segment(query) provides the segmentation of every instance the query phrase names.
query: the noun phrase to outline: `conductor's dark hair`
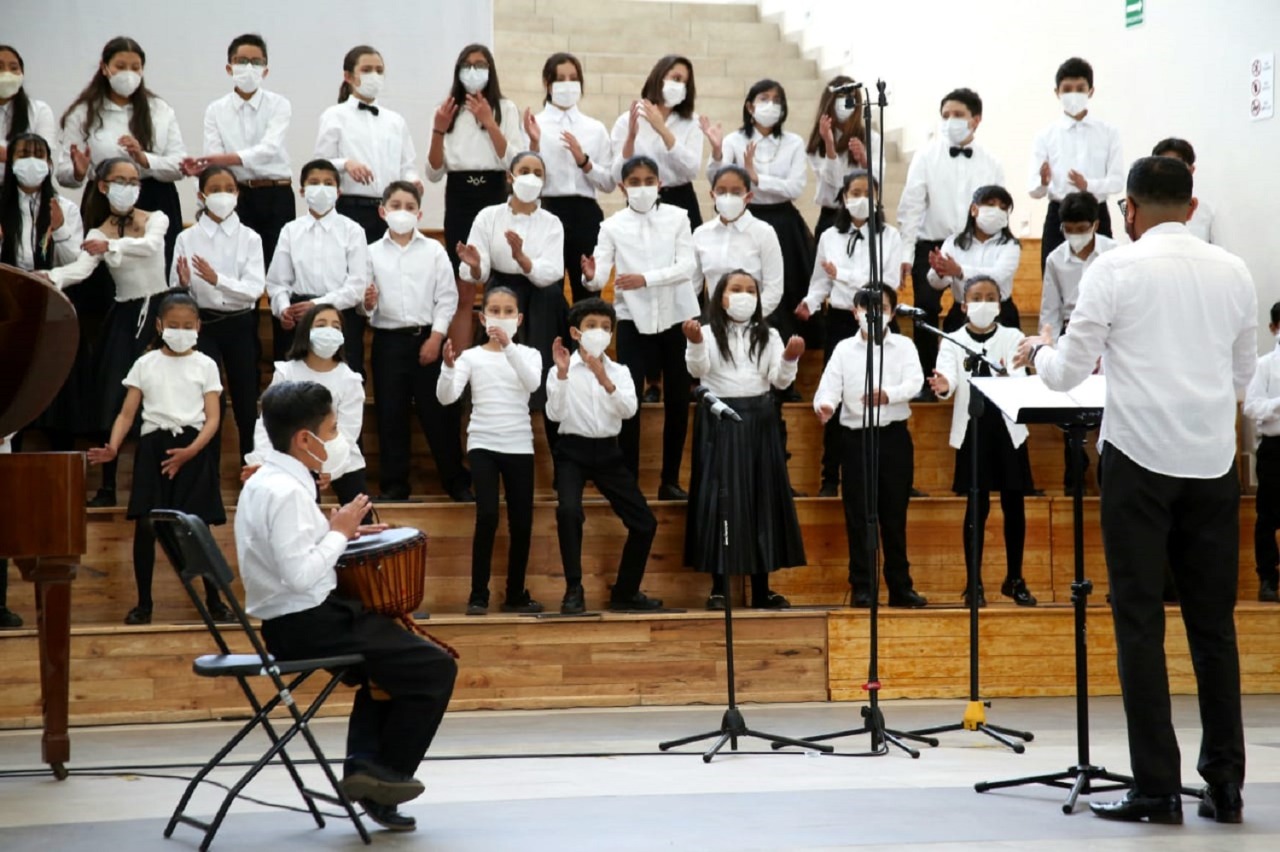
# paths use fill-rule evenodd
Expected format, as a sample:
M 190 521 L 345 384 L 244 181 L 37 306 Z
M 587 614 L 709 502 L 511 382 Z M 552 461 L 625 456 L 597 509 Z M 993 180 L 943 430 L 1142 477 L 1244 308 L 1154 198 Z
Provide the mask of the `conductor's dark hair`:
M 261 400 L 263 423 L 273 449 L 288 454 L 294 434 L 304 430 L 315 433 L 333 409 L 333 399 L 329 390 L 318 382 L 302 381 L 274 384 L 265 391 Z
M 342 329 L 342 312 L 330 304 L 318 304 L 309 309 L 298 322 L 295 328 L 293 339 L 286 355 L 286 360 L 304 360 L 310 353 L 310 334 L 317 316 L 324 311 L 332 311 L 337 314 L 339 321 L 338 329 Z M 331 358 L 338 363 L 345 362 L 344 345 L 340 345 Z
M 593 297 L 574 302 L 568 314 L 568 322 L 571 327 L 581 329 L 582 322 L 589 316 L 603 316 L 609 319 L 611 328 L 617 324 L 616 313 L 614 306 L 600 297 Z
M 742 111 L 742 131 L 749 140 L 756 132 L 753 118 L 748 106 L 760 95 L 774 89 L 778 90 L 781 114 L 776 124 L 765 133 L 781 139 L 785 122 L 788 116 L 788 108 L 785 88 L 778 81 L 766 78 L 758 81 L 750 87 L 744 101 Z
M 1088 192 L 1074 192 L 1065 196 L 1062 200 L 1059 211 L 1060 219 L 1064 223 L 1070 222 L 1075 223 L 1083 222 L 1090 223 L 1098 221 L 1100 216 L 1100 206 L 1095 196 Z
M 1270 320 L 1272 325 L 1280 325 L 1280 302 L 1275 302 L 1270 309 Z
M 303 166 L 300 173 L 300 182 L 305 184 L 308 177 L 314 171 L 327 171 L 333 174 L 336 180 L 341 181 L 341 176 L 339 170 L 329 159 L 319 158 L 308 161 Z
M 855 308 L 868 308 L 874 301 L 876 297 L 875 292 L 873 288 L 864 286 L 858 289 L 854 294 L 853 304 Z M 898 292 L 891 287 L 887 286 L 882 286 L 881 291 L 889 300 L 891 310 L 897 309 L 898 301 Z
M 1072 57 L 1063 62 L 1057 70 L 1055 77 L 1055 88 L 1059 87 L 1064 79 L 1073 78 L 1081 78 L 1085 79 L 1090 90 L 1094 87 L 1093 69 L 1089 62 L 1079 57 Z
M 966 88 L 959 88 L 951 91 L 942 97 L 939 104 L 939 111 L 947 101 L 955 101 L 964 104 L 975 117 L 982 115 L 983 106 L 980 96 L 973 90 Z
M 1170 137 L 1162 140 L 1153 147 L 1152 156 L 1176 156 L 1189 166 L 1194 166 L 1196 158 L 1194 148 L 1187 140 L 1174 137 Z
M 237 50 L 242 46 L 247 46 L 256 47 L 261 50 L 264 60 L 268 59 L 268 52 L 266 42 L 260 35 L 251 33 L 241 35 L 232 40 L 227 51 L 227 62 L 231 62 Z
M 657 162 L 652 158 L 645 155 L 636 155 L 625 161 L 621 168 L 621 178 L 625 180 L 638 168 L 644 167 L 653 172 L 656 177 L 661 177 Z
M 686 98 L 671 111 L 685 118 L 692 118 L 695 107 L 696 86 L 693 63 L 685 56 L 672 54 L 663 57 L 656 62 L 642 87 L 641 97 L 659 106 L 663 106 L 662 88 L 667 75 L 675 65 L 683 64 L 688 70 L 688 78 L 686 82 Z
M 749 172 L 743 167 L 736 164 L 727 164 L 716 171 L 712 180 L 711 185 L 713 190 L 724 175 L 735 175 L 740 178 L 748 192 L 752 191 L 753 185 Z
M 1189 204 L 1193 193 L 1193 179 L 1189 166 L 1178 158 L 1157 156 L 1141 158 L 1133 163 L 1128 175 L 1126 191 L 1139 205 L 1172 206 Z

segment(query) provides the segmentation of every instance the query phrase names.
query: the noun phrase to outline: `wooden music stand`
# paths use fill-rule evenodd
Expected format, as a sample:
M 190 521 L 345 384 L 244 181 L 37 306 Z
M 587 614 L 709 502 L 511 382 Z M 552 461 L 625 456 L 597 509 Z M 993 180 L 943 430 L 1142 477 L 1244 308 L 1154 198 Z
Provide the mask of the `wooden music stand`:
M 82 453 L 19 453 L 0 456 L 0 556 L 13 557 L 24 579 L 35 584 L 40 657 L 43 722 L 42 757 L 58 780 L 66 779 L 70 748 L 68 731 L 70 632 L 70 582 L 74 579 L 80 556 L 86 551 L 85 461 Z M 48 406 L 61 387 L 73 363 L 80 333 L 75 311 L 65 296 L 43 279 L 6 265 L 0 265 L 0 362 L 8 366 L 0 376 L 0 437 L 26 426 Z

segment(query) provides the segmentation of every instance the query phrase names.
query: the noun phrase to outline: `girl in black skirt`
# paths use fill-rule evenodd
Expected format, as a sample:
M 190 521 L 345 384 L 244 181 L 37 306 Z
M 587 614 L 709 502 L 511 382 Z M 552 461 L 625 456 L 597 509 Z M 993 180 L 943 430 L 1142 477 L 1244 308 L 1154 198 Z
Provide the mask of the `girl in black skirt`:
M 1023 607 L 1037 604 L 1021 576 L 1026 529 L 1024 498 L 1033 488 L 1027 441 L 1028 427 L 1009 421 L 995 405 L 988 403 L 978 424 L 978 521 L 984 531 L 990 508 L 990 490 L 1000 491 L 1008 571 L 1001 592 Z M 944 341 L 929 385 L 941 400 L 955 395 L 949 444 L 957 450 L 953 490 L 958 495 L 968 495 L 974 473 L 970 449 L 973 436 L 968 413 L 969 376 L 991 376 L 990 368 L 980 362 L 973 372 L 965 368 L 966 353 L 953 343 Z M 994 362 L 1006 365 L 1010 375 L 1025 375 L 1025 368 L 1012 368 L 1015 353 L 1024 336 L 1020 330 L 999 324 L 1000 290 L 995 280 L 980 275 L 965 282 L 963 309 L 968 323 L 950 335 L 982 351 Z M 972 553 L 973 505 L 966 507 L 964 534 L 967 576 L 971 576 L 975 561 L 980 569 L 982 557 L 981 535 L 977 554 Z M 985 592 L 980 580 L 977 591 L 979 605 L 985 605 Z M 967 603 L 970 591 L 967 584 L 963 597 Z
M 62 289 L 76 284 L 90 302 L 114 294 L 96 341 L 83 353 L 90 361 L 76 365 L 70 381 L 80 394 L 60 416 L 89 434 L 106 435 L 126 395 L 121 382 L 139 356 L 150 346 L 155 336 L 156 296 L 165 292 L 164 247 L 170 221 L 164 212 L 139 209 L 140 171 L 132 160 L 115 157 L 99 164 L 95 189 L 82 211 L 85 224 L 89 229 L 77 260 L 49 272 L 50 280 Z M 115 506 L 115 463 L 104 464 L 102 486 L 89 506 Z
M 815 239 L 820 239 L 824 231 L 833 225 L 839 211 L 843 208 L 841 188 L 844 176 L 857 167 L 879 175 L 881 138 L 874 129 L 871 133 L 871 150 L 867 151 L 864 139 L 863 89 L 859 89 L 839 94 L 831 90 L 854 83 L 853 78 L 838 74 L 823 87 L 817 114 L 806 145 L 809 165 L 815 173 L 818 185 L 815 202 L 821 209 L 814 230 Z
M 742 422 L 718 419 L 699 406 L 696 413 L 692 471 L 685 542 L 685 563 L 714 576 L 707 609 L 724 609 L 725 575 L 751 575 L 751 607 L 777 609 L 789 606 L 787 599 L 768 588 L 768 574 L 780 568 L 804 565 L 805 555 L 785 461 L 776 403 L 771 389 L 789 386 L 795 376 L 805 342 L 795 335 L 784 346 L 780 334 L 762 320 L 757 281 L 740 269 L 723 275 L 707 303 L 707 329 L 695 319 L 684 323 L 688 372 L 740 416 Z M 726 548 L 722 528 L 727 521 L 730 543 Z
M 148 89 L 143 80 L 146 55 L 140 45 L 131 38 L 117 37 L 108 42 L 102 50 L 100 65 L 91 81 L 61 117 L 62 133 L 57 179 L 63 187 L 78 187 L 109 158 L 128 158 L 140 169 L 140 194 L 136 203 L 144 209 L 165 213 L 167 228 L 164 237 L 164 275 L 168 274 L 177 237 L 184 225 L 175 183 L 182 178 L 181 164 L 187 155 L 176 116 L 171 106 Z M 87 209 L 98 184 L 92 181 L 86 186 L 82 206 Z
M 123 381 L 128 390 L 106 446 L 89 450 L 89 462 L 96 464 L 114 461 L 141 408 L 141 436 L 135 452 L 134 480 L 126 517 L 135 521 L 133 556 L 139 603 L 125 617 L 125 625 L 150 624 L 152 613 L 152 578 L 155 560 L 155 537 L 147 516 L 153 509 L 174 509 L 194 514 L 210 525 L 226 523 L 215 454 L 209 445 L 218 433 L 222 387 L 215 362 L 195 350 L 200 324 L 198 307 L 189 295 L 177 292 L 164 298 L 155 327 L 163 342 L 160 348 L 145 354 L 136 361 Z M 205 580 L 206 602 L 214 620 L 231 620 L 232 615 L 211 583 Z
M 930 268 L 927 278 L 931 287 L 936 290 L 951 289 L 953 304 L 943 323 L 943 329 L 949 333 L 965 325 L 966 318 L 962 310 L 964 282 L 980 276 L 992 279 L 999 289 L 1000 301 L 999 323 L 1014 329 L 1020 328 L 1020 315 L 1012 296 L 1015 276 L 1020 263 L 1021 245 L 1009 227 L 1014 200 L 1005 188 L 997 185 L 988 185 L 975 190 L 965 227 L 960 233 L 949 237 L 929 256 Z
M 506 172 L 515 154 L 527 148 L 516 104 L 502 97 L 494 58 L 488 47 L 473 43 L 463 48 L 456 61 L 450 94 L 434 113 L 431 141 L 427 161 L 428 180 L 437 182 L 446 177 L 444 220 L 444 243 L 455 270 L 459 262 L 455 247 L 468 238 L 474 218 L 483 208 L 504 203 L 508 194 Z M 471 347 L 476 285 L 458 278 L 458 309 L 448 334 L 458 352 Z

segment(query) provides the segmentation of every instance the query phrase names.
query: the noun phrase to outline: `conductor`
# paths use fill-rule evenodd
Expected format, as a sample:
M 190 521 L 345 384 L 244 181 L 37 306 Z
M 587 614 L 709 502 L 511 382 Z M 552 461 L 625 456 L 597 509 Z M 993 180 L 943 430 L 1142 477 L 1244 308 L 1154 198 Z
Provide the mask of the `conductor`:
M 1134 786 L 1120 802 L 1090 804 L 1095 814 L 1108 819 L 1181 824 L 1180 753 L 1172 722 L 1164 646 L 1165 618 L 1162 597 L 1165 565 L 1172 566 L 1197 682 L 1202 731 L 1198 769 L 1207 784 L 1198 815 L 1221 822 L 1241 822 L 1245 759 L 1237 641 L 1233 617 L 1238 581 L 1240 487 L 1236 469 L 1236 407 L 1256 367 L 1257 296 L 1251 277 L 1242 260 L 1193 236 L 1185 225 L 1197 207 L 1190 170 L 1176 158 L 1148 157 L 1133 163 L 1121 209 L 1131 243 L 1098 258 L 1084 275 L 1069 329 L 1054 349 L 1050 329 L 1022 343 L 1014 365 L 1033 363 L 1048 388 L 1068 391 L 1086 378 L 1102 357 L 1107 377 L 1106 413 L 1101 427 L 1101 521 Z

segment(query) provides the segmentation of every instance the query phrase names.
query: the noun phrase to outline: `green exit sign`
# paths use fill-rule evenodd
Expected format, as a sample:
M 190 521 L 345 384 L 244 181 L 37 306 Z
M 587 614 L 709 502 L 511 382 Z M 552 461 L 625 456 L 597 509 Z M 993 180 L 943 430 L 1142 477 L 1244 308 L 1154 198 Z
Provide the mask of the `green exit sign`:
M 1125 28 L 1131 28 L 1139 25 L 1143 22 L 1144 8 L 1144 0 L 1124 0 L 1125 8 Z

